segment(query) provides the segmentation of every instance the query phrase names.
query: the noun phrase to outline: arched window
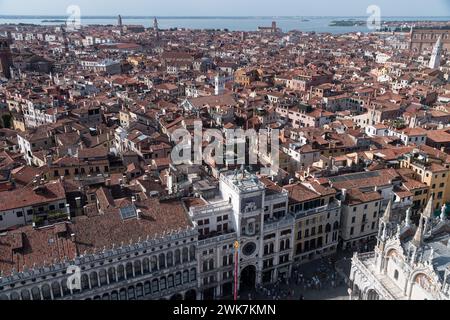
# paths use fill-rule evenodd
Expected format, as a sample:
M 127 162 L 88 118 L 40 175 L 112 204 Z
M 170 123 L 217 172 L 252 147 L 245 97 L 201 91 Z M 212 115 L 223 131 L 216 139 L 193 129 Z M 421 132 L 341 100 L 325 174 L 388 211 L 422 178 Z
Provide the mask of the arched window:
M 53 282 L 52 285 L 52 292 L 55 299 L 61 297 L 61 291 L 60 286 L 58 282 Z
M 196 269 L 194 268 L 192 268 L 190 272 L 190 274 L 189 278 L 191 282 L 196 281 Z
M 126 289 L 121 289 L 119 294 L 120 298 L 120 300 L 127 300 L 127 294 Z
M 127 279 L 129 279 L 133 277 L 133 266 L 131 262 L 129 262 L 126 264 L 125 271 L 126 271 L 126 275 Z
M 335 231 L 339 229 L 339 223 L 336 221 L 333 226 L 333 230 Z
M 22 300 L 31 300 L 31 296 L 29 290 L 24 289 L 24 290 L 21 291 L 21 296 Z M 59 287 L 59 284 L 58 285 Z
M 159 256 L 159 267 L 160 269 L 164 269 L 166 266 L 165 256 L 162 252 Z
M 51 300 L 51 290 L 49 285 L 48 284 L 44 284 L 42 287 L 41 292 L 42 290 L 42 295 L 44 300 Z
M 125 270 L 123 265 L 122 264 L 117 267 L 117 273 L 118 281 L 121 281 L 125 279 Z
M 61 286 L 63 294 L 63 296 L 66 296 L 71 294 L 70 290 L 68 288 L 67 284 L 67 280 L 65 279 L 61 281 Z
M 144 258 L 143 263 L 143 272 L 144 274 L 148 274 L 150 271 L 150 263 L 148 258 Z
M 209 262 L 205 261 L 203 263 L 203 270 L 204 272 L 208 271 L 208 263 Z
M 100 286 L 103 286 L 108 284 L 107 281 L 107 274 L 105 269 L 103 269 L 99 271 L 99 276 Z
M 167 279 L 167 282 L 168 288 L 173 288 L 174 286 L 174 277 L 173 275 L 169 275 Z
M 195 259 L 195 253 L 196 251 L 195 246 L 191 245 L 189 250 L 190 260 L 190 261 L 194 261 Z
M 94 288 L 99 286 L 98 280 L 98 276 L 96 272 L 92 272 L 90 275 L 91 288 Z
M 16 292 L 12 292 L 10 295 L 10 300 L 20 300 L 20 295 Z
M 399 274 L 398 270 L 395 270 L 394 275 L 395 280 L 398 280 Z
M 183 248 L 182 255 L 182 259 L 183 263 L 184 263 L 188 262 L 189 256 L 189 252 L 188 248 Z
M 176 249 L 175 252 L 175 265 L 179 265 L 181 262 L 181 251 L 178 249 Z
M 115 268 L 111 267 L 108 270 L 108 275 L 110 283 L 112 283 L 116 282 L 116 279 Z
M 128 299 L 130 300 L 134 300 L 135 298 L 135 288 L 132 286 L 131 285 L 128 289 Z
M 157 279 L 153 279 L 155 280 L 152 280 L 152 293 L 160 292 L 159 291 L 159 281 Z
M 167 267 L 169 267 L 169 268 L 173 266 L 173 254 L 172 252 L 168 252 L 167 255 Z
M 111 296 L 110 300 L 118 300 L 119 298 L 117 291 L 113 291 L 111 294 Z
M 140 276 L 142 273 L 141 265 L 141 261 L 140 260 L 136 260 L 134 263 L 134 268 L 135 276 Z
M 175 276 L 175 286 L 180 286 L 182 283 L 182 276 L 181 272 L 177 272 Z
M 329 223 L 326 225 L 325 232 L 327 233 L 331 232 L 331 225 Z
M 166 290 L 167 286 L 167 282 L 165 277 L 162 277 L 160 280 L 160 290 L 162 291 Z
M 32 296 L 33 300 L 41 300 L 40 289 L 37 287 L 33 287 L 31 291 Z
M 151 294 L 151 285 L 149 281 L 148 281 L 144 283 L 144 294 L 147 295 Z
M 144 296 L 144 294 L 143 285 L 140 283 L 136 285 L 136 297 L 139 298 Z
M 185 284 L 189 282 L 189 272 L 190 271 L 186 270 L 184 271 L 183 272 L 183 284 Z
M 150 260 L 151 266 L 151 271 L 153 271 L 153 272 L 158 270 L 158 265 L 157 258 L 156 256 L 152 256 Z
M 211 259 L 209 261 L 209 270 L 213 270 L 214 268 L 214 261 L 215 260 Z

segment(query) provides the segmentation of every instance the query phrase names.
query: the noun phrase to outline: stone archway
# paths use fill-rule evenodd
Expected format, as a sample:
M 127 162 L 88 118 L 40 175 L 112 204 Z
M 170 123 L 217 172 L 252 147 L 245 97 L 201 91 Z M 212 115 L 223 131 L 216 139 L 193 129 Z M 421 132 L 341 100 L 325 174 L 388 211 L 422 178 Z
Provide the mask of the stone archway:
M 176 294 L 174 295 L 169 299 L 172 301 L 181 301 L 183 300 L 183 296 L 180 294 Z
M 197 300 L 197 294 L 196 290 L 192 290 L 194 289 L 187 291 L 185 295 L 185 300 L 189 301 L 193 301 Z
M 240 279 L 240 290 L 252 290 L 255 288 L 256 284 L 256 267 L 252 265 L 245 267 L 241 272 Z
M 378 293 L 373 289 L 369 289 L 367 293 L 367 300 L 380 300 L 380 297 Z

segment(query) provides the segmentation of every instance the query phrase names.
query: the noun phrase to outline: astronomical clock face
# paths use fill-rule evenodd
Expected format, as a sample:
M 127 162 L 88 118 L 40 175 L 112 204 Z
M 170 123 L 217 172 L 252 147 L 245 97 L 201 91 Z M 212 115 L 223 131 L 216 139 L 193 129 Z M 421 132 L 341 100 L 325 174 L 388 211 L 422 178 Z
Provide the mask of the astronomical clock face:
M 245 256 L 249 256 L 253 254 L 256 250 L 256 244 L 253 242 L 249 242 L 251 243 L 247 243 L 243 248 L 243 253 Z

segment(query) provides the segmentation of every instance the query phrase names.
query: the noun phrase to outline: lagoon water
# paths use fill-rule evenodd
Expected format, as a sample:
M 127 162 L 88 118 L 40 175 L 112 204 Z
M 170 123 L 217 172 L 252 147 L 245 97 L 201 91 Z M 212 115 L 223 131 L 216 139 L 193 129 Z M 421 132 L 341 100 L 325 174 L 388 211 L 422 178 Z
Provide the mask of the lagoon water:
M 256 31 L 259 26 L 270 26 L 272 21 L 276 21 L 278 26 L 284 31 L 297 30 L 308 32 L 314 31 L 320 33 L 326 32 L 331 33 L 366 32 L 371 31 L 365 26 L 330 26 L 330 23 L 335 20 L 347 20 L 352 19 L 360 21 L 368 20 L 368 16 L 352 17 L 309 17 L 293 16 L 291 17 L 157 17 L 161 29 L 177 28 L 200 29 L 227 29 L 233 31 Z M 64 16 L 4 16 L 0 15 L 0 24 L 17 24 L 22 23 L 26 24 L 47 25 L 59 25 L 68 18 Z M 84 25 L 117 25 L 117 17 L 107 16 L 81 16 L 81 23 Z M 383 21 L 426 21 L 450 21 L 450 16 L 443 17 L 382 17 Z M 144 25 L 146 27 L 152 26 L 154 17 L 150 16 L 146 17 L 132 17 L 122 16 L 124 24 Z M 58 20 L 58 22 L 44 22 L 44 20 Z

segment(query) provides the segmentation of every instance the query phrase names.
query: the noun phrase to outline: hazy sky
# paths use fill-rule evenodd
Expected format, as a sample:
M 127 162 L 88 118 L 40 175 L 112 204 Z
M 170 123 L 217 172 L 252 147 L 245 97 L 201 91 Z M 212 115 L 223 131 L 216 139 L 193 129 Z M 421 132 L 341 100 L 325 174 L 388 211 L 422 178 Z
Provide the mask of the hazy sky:
M 219 0 L 78 0 L 0 0 L 0 15 L 14 14 L 19 15 L 65 15 L 68 5 L 79 5 L 83 15 L 114 15 L 118 14 L 127 15 L 153 16 L 283 16 L 365 16 L 367 7 L 372 4 L 380 6 L 382 15 L 387 16 L 450 16 L 450 0 Z

